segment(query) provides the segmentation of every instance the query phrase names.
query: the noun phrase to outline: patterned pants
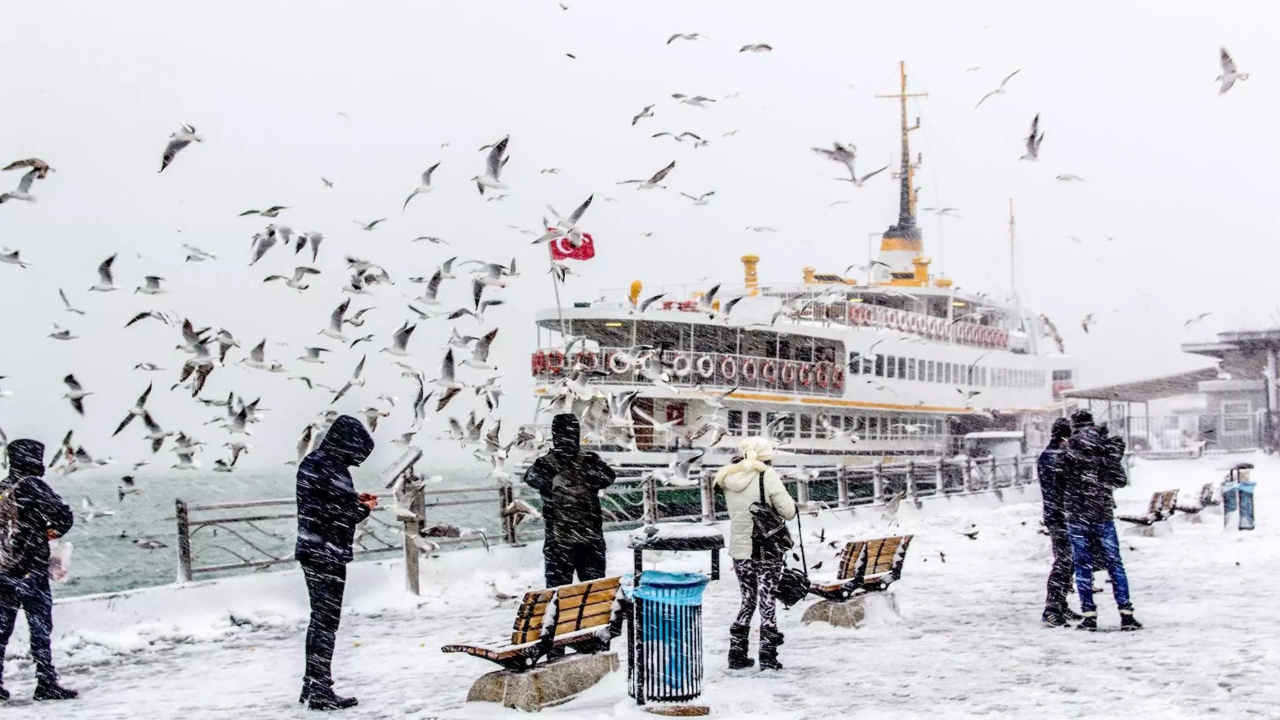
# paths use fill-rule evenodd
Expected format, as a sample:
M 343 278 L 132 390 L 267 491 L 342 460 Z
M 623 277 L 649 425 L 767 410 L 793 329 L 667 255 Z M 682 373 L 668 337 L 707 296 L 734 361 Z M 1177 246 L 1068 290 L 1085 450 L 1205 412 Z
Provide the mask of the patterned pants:
M 783 561 L 740 560 L 734 559 L 734 567 L 740 589 L 742 604 L 735 621 L 736 625 L 749 627 L 757 605 L 760 612 L 762 627 L 777 629 L 775 598 L 783 568 Z

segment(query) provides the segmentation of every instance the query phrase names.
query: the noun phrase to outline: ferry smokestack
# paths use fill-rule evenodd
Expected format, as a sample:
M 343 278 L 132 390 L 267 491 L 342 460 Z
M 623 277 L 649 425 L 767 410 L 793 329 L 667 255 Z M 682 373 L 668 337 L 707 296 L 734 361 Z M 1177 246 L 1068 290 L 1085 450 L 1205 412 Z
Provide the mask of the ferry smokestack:
M 760 258 L 756 255 L 745 255 L 740 258 L 744 268 L 744 284 L 750 295 L 757 295 L 758 281 L 757 268 Z

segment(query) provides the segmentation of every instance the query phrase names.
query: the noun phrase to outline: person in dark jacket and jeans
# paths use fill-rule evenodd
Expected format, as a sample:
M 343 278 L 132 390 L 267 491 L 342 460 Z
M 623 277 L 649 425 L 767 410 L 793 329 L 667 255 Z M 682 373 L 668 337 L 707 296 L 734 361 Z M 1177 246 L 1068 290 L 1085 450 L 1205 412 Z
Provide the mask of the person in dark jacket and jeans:
M 1078 628 L 1084 630 L 1097 630 L 1097 610 L 1093 595 L 1094 552 L 1098 552 L 1111 578 L 1115 599 L 1121 614 L 1121 630 L 1137 630 L 1143 626 L 1134 618 L 1127 577 L 1122 561 L 1114 521 L 1114 490 L 1128 485 L 1123 460 L 1125 446 L 1122 438 L 1109 436 L 1104 429 L 1094 425 L 1092 414 L 1085 410 L 1078 410 L 1072 416 L 1073 434 L 1068 442 L 1065 482 L 1065 506 L 1067 525 L 1073 552 L 1077 591 L 1080 597 L 1083 619 Z
M 599 493 L 614 482 L 616 474 L 596 453 L 582 451 L 580 445 L 580 422 L 574 414 L 559 414 L 554 417 L 552 425 L 553 449 L 537 459 L 525 474 L 524 479 L 528 485 L 540 491 L 545 529 L 544 555 L 546 587 L 556 587 L 573 583 L 575 571 L 579 582 L 603 578 L 606 571 L 606 547 L 602 528 L 603 522 Z
M 0 516 L 0 532 L 5 533 L 4 556 L 0 561 L 4 569 L 0 574 L 0 682 L 2 682 L 4 654 L 20 609 L 25 612 L 29 629 L 31 653 L 36 668 L 37 686 L 33 697 L 35 701 L 62 700 L 77 698 L 78 692 L 60 686 L 52 660 L 51 644 L 52 624 L 52 596 L 48 572 L 49 556 L 49 541 L 62 536 L 72 528 L 74 520 L 71 510 L 44 480 L 44 445 L 34 440 L 18 439 L 9 444 L 7 450 L 9 474 L 0 484 L 0 497 L 8 496 L 14 501 L 0 500 Z M 0 686 L 0 699 L 9 700 L 9 692 Z
M 298 526 L 295 556 L 302 568 L 309 593 L 311 613 L 306 638 L 306 668 L 300 702 L 306 702 L 311 710 L 329 710 L 349 708 L 357 704 L 356 698 L 339 697 L 334 693 L 331 668 L 346 579 L 346 566 L 352 559 L 355 527 L 366 518 L 377 504 L 376 496 L 356 492 L 349 468 L 363 463 L 373 451 L 374 441 L 357 418 L 343 415 L 337 418 L 316 449 L 301 462 L 297 475 L 297 510 Z
M 1071 422 L 1065 418 L 1057 418 L 1052 425 L 1050 442 L 1038 459 L 1038 476 L 1043 502 L 1043 521 L 1051 540 L 1053 563 L 1047 583 L 1047 591 L 1042 623 L 1051 627 L 1065 626 L 1068 621 L 1079 621 L 1082 617 L 1068 608 L 1067 598 L 1071 585 L 1073 573 L 1073 551 L 1067 527 L 1065 508 L 1066 456 L 1068 441 L 1072 433 Z

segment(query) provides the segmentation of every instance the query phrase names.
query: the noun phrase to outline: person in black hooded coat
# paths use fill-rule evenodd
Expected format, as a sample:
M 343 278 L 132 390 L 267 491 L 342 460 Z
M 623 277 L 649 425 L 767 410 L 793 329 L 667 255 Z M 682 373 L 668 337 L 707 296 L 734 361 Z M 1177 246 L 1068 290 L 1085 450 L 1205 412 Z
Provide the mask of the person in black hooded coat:
M 340 697 L 334 694 L 331 667 L 346 580 L 346 566 L 353 558 L 352 548 L 356 526 L 367 518 L 378 502 L 375 496 L 356 492 L 349 468 L 363 463 L 373 451 L 375 443 L 358 419 L 345 415 L 338 417 L 318 445 L 300 464 L 297 476 L 297 510 L 298 526 L 295 556 L 304 571 L 310 600 L 311 614 L 306 639 L 306 670 L 300 702 L 307 702 L 312 710 L 341 709 L 357 705 L 356 699 Z
M 606 547 L 603 532 L 603 516 L 599 496 L 600 491 L 611 485 L 617 475 L 595 452 L 582 452 L 580 445 L 580 423 L 575 415 L 566 413 L 554 416 L 552 427 L 553 449 L 537 459 L 525 474 L 524 479 L 528 485 L 540 491 L 545 529 L 544 555 L 546 587 L 557 587 L 573 583 L 575 571 L 579 582 L 603 578 L 606 571 Z
M 1053 563 L 1047 583 L 1046 599 L 1041 622 L 1050 627 L 1064 627 L 1068 621 L 1079 621 L 1081 617 L 1069 608 L 1067 600 L 1074 572 L 1072 546 L 1067 526 L 1065 507 L 1067 450 L 1072 428 L 1070 421 L 1065 418 L 1057 418 L 1052 425 L 1050 442 L 1038 459 L 1038 478 L 1043 501 L 1043 522 L 1051 540 Z
M 74 699 L 78 692 L 61 687 L 52 660 L 51 644 L 52 624 L 52 596 L 48 572 L 49 556 L 49 540 L 63 536 L 73 527 L 73 512 L 44 480 L 44 445 L 36 440 L 18 439 L 9 444 L 7 451 L 9 474 L 0 484 L 0 497 L 12 493 L 13 505 L 7 505 L 16 510 L 6 550 L 9 557 L 3 561 L 4 570 L 0 574 L 0 681 L 2 681 L 4 654 L 20 609 L 25 612 L 29 629 L 31 652 L 36 668 L 37 686 L 33 699 L 38 701 Z M 9 693 L 0 686 L 0 699 L 9 700 Z

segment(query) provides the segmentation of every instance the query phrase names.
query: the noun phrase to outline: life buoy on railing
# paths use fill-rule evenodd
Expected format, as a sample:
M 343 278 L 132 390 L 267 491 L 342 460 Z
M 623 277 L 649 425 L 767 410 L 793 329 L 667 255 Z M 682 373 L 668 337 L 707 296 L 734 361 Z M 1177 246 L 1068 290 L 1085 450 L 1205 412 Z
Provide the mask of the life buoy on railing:
M 562 372 L 564 364 L 564 353 L 558 349 L 548 354 L 548 370 L 553 373 L 557 373 Z
M 594 351 L 587 350 L 579 353 L 577 361 L 588 369 L 592 370 L 596 369 L 598 360 L 597 355 Z
M 994 344 L 995 330 L 991 328 L 984 328 L 982 338 L 983 344 L 988 345 Z
M 693 365 L 691 358 L 687 355 L 680 353 L 675 356 L 673 363 L 674 374 L 678 377 L 686 377 L 691 372 Z
M 800 385 L 807 388 L 812 386 L 813 382 L 813 366 L 809 364 L 803 364 L 798 367 L 797 378 Z
M 761 372 L 761 377 L 766 384 L 773 385 L 777 384 L 778 380 L 778 368 L 773 360 L 766 360 L 763 365 Z
M 545 367 L 547 358 L 546 357 L 546 353 L 542 351 L 533 352 L 531 360 L 532 373 L 535 377 L 540 374 Z
M 725 355 L 721 360 L 719 368 L 721 374 L 725 380 L 731 381 L 736 378 L 738 371 L 738 365 L 736 359 L 732 356 Z
M 699 376 L 705 379 L 713 377 L 715 370 L 715 363 L 712 356 L 703 354 L 696 360 L 696 369 Z
M 610 354 L 608 361 L 609 369 L 616 374 L 622 374 L 626 372 L 630 369 L 628 363 L 620 351 L 616 351 Z
M 897 329 L 897 315 L 896 311 L 887 311 L 884 315 L 884 324 L 891 329 Z
M 790 387 L 795 385 L 797 379 L 798 371 L 797 364 L 790 362 L 786 362 L 781 369 L 780 377 L 781 383 L 785 386 Z
M 741 369 L 743 382 L 754 383 L 759 376 L 759 369 L 755 358 L 748 358 L 742 362 Z
M 1002 330 L 998 332 L 997 341 L 997 345 L 1003 347 L 1008 345 L 1008 333 Z
M 833 367 L 832 378 L 832 384 L 834 389 L 841 390 L 844 388 L 845 382 L 844 369 L 837 367 Z
M 912 314 L 908 316 L 907 326 L 909 331 L 913 333 L 919 333 L 921 330 L 920 319 L 918 315 Z
M 814 373 L 814 379 L 819 387 L 825 389 L 830 386 L 832 367 L 826 363 L 821 363 L 816 366 Z

